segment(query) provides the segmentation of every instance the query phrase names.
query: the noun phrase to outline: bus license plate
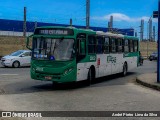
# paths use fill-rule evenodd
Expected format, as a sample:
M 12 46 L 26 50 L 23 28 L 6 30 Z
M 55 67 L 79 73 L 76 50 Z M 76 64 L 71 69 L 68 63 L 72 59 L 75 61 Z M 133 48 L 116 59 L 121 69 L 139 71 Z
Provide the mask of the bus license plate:
M 53 78 L 50 76 L 45 76 L 46 81 L 47 80 L 51 80 Z

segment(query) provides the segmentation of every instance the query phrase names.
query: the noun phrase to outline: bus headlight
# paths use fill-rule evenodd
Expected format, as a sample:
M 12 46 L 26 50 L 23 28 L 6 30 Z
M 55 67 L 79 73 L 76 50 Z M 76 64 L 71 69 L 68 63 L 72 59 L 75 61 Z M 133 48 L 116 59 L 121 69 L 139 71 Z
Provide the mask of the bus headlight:
M 33 66 L 32 71 L 35 72 L 35 68 Z
M 73 69 L 74 68 L 70 68 L 66 70 L 65 69 L 64 75 L 66 75 L 72 71 Z

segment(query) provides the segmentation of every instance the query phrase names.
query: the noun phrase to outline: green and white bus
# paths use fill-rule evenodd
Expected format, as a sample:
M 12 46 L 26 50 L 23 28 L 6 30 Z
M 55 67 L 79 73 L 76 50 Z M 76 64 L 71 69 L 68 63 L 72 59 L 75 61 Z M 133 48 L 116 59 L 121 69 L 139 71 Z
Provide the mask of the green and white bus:
M 121 73 L 124 77 L 127 73 L 127 72 L 134 68 L 138 66 L 139 56 L 139 42 L 138 38 L 124 35 L 120 34 L 115 34 L 107 32 L 96 31 L 85 29 L 79 29 L 72 27 L 40 27 L 36 28 L 34 34 L 27 38 L 27 43 L 26 45 L 28 49 L 32 50 L 32 54 L 30 74 L 32 79 L 46 81 L 50 81 L 58 83 L 70 82 L 86 80 L 90 81 L 97 78 L 113 74 Z M 31 43 L 33 45 L 28 45 Z

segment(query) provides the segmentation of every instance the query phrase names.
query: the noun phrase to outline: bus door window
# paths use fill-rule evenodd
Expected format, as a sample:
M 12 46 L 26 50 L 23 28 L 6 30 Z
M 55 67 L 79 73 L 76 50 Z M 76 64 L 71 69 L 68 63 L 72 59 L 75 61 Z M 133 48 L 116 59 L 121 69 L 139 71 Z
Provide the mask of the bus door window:
M 110 53 L 109 52 L 109 38 L 105 38 L 104 41 L 104 54 Z
M 103 53 L 103 44 L 104 42 L 103 37 L 99 36 L 96 37 L 97 41 L 96 53 L 101 54 Z
M 82 39 L 80 40 L 79 41 L 79 51 L 80 55 L 85 55 L 86 51 L 85 50 L 85 41 L 86 40 Z
M 86 56 L 86 34 L 81 34 L 83 33 L 77 35 L 77 57 L 78 61 L 82 59 Z
M 129 45 L 128 40 L 124 40 L 124 52 L 129 52 Z
M 94 54 L 95 53 L 95 49 L 96 41 L 95 36 L 88 36 L 88 53 L 90 54 Z

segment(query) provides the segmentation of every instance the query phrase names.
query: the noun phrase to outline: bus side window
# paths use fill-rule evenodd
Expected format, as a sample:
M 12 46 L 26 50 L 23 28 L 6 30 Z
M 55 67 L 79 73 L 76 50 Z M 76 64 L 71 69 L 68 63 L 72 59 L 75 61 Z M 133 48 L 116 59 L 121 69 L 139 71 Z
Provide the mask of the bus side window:
M 124 52 L 129 52 L 129 45 L 128 40 L 124 40 Z
M 113 38 L 111 38 L 111 51 L 112 53 L 116 53 L 116 40 Z
M 129 40 L 129 52 L 133 52 L 133 41 L 131 40 Z
M 110 45 L 109 38 L 105 38 L 104 41 L 104 54 L 106 54 L 110 52 L 109 49 L 110 51 Z
M 117 39 L 117 52 L 119 53 L 123 52 L 122 41 L 122 39 Z
M 94 54 L 95 52 L 96 41 L 95 36 L 88 36 L 88 53 L 90 54 Z
M 101 54 L 103 53 L 103 44 L 104 42 L 103 37 L 99 36 L 96 37 L 97 42 L 96 40 L 97 43 L 96 48 L 96 53 Z
M 132 41 L 134 42 L 134 52 L 137 52 L 138 50 L 138 41 L 134 40 L 136 41 Z

